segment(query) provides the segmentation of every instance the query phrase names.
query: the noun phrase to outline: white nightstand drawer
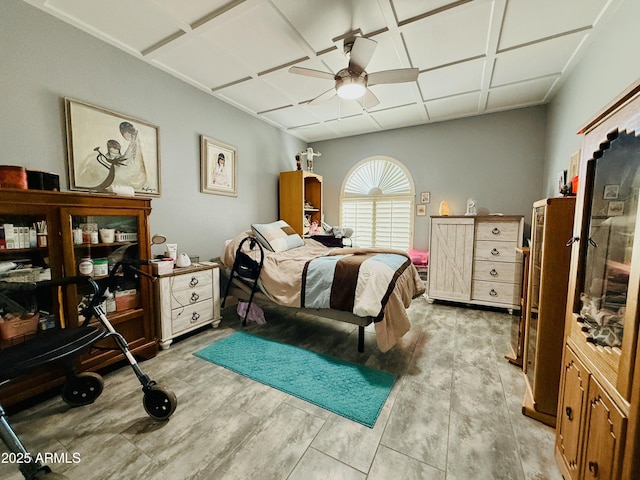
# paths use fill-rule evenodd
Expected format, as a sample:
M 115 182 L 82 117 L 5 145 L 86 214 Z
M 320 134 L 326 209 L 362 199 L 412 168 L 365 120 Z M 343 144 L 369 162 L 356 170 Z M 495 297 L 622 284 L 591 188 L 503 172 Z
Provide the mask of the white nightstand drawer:
M 172 309 L 189 305 L 202 301 L 210 299 L 213 294 L 211 284 L 201 283 L 198 286 L 186 289 L 176 290 L 172 290 L 171 303 Z
M 515 250 L 516 242 L 484 241 L 477 241 L 475 245 L 474 260 L 488 261 L 493 262 L 510 262 L 515 263 L 517 259 Z
M 519 222 L 495 221 L 478 221 L 476 228 L 476 240 L 495 240 L 500 241 L 513 242 L 514 248 L 518 242 L 519 228 Z
M 171 313 L 172 331 L 174 335 L 178 334 L 183 331 L 190 329 L 198 325 L 210 323 L 214 316 L 214 308 L 213 299 L 180 308 L 173 309 Z
M 473 279 L 493 282 L 510 283 L 521 283 L 522 269 L 521 264 L 517 263 L 482 261 L 475 261 L 474 264 L 473 275 Z
M 171 287 L 174 294 L 183 289 L 192 289 L 196 287 L 208 286 L 211 290 L 212 276 L 212 272 L 210 268 L 209 270 L 191 272 L 179 275 L 174 275 L 171 280 Z
M 510 304 L 516 304 L 519 297 L 521 284 L 490 282 L 486 281 L 474 280 L 472 283 L 472 299 L 477 300 L 495 303 Z

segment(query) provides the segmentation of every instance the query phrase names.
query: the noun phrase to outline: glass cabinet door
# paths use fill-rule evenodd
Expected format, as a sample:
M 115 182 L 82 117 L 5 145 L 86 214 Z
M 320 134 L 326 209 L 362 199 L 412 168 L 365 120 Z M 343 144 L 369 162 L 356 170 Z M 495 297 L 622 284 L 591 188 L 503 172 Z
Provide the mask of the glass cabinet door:
M 46 210 L 38 212 L 20 205 L 13 205 L 9 208 L 0 206 L 0 281 L 30 283 L 50 279 L 60 275 L 61 268 L 60 261 L 56 256 L 55 250 L 50 250 L 51 241 L 55 241 L 55 235 L 49 235 L 51 227 L 55 232 L 57 227 L 51 219 Z M 3 319 L 0 323 L 0 348 L 5 348 L 21 343 L 35 335 L 39 331 L 56 326 L 55 313 L 61 307 L 56 296 L 41 291 L 37 297 L 30 293 L 11 292 L 0 289 L 0 315 Z
M 107 285 L 108 290 L 103 308 L 109 315 L 115 317 L 124 315 L 130 317 L 142 306 L 140 277 L 133 273 L 124 274 L 120 268 L 114 277 L 109 277 L 112 271 L 123 258 L 135 259 L 146 258 L 149 254 L 144 225 L 145 218 L 141 213 L 124 210 L 103 210 L 104 214 L 96 214 L 96 209 L 62 209 L 62 225 L 63 243 L 67 246 L 64 260 L 65 276 L 80 275 L 91 276 L 100 287 Z M 76 293 L 79 309 L 89 298 Z M 69 320 L 74 323 L 84 320 L 81 316 Z M 118 323 L 116 318 L 111 323 Z
M 587 188 L 592 194 L 587 208 L 582 236 L 587 242 L 581 242 L 582 258 L 581 273 L 578 282 L 581 294 L 579 304 L 579 320 L 584 324 L 582 328 L 588 341 L 601 347 L 619 350 L 623 346 L 625 315 L 628 297 L 631 262 L 638 211 L 638 195 L 640 188 L 640 139 L 633 134 L 621 133 L 616 137 L 610 134 L 610 144 L 604 144 L 601 157 L 588 162 Z
M 529 379 L 530 385 L 534 385 L 536 353 L 537 346 L 538 318 L 540 295 L 542 263 L 542 250 L 545 219 L 545 207 L 541 206 L 533 209 L 532 228 L 532 239 L 530 255 L 530 274 L 529 279 L 530 283 L 528 297 L 529 306 L 528 306 L 527 355 L 526 374 Z

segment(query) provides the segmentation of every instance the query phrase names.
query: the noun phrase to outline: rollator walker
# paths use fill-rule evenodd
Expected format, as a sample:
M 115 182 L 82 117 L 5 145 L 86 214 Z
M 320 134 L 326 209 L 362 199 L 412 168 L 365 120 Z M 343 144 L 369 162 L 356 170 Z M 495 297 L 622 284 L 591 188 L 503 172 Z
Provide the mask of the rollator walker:
M 61 396 L 66 403 L 74 407 L 87 405 L 95 401 L 103 391 L 104 382 L 102 376 L 94 372 L 76 372 L 72 360 L 88 351 L 100 340 L 112 337 L 142 385 L 144 409 L 149 416 L 157 420 L 167 420 L 177 407 L 177 398 L 173 392 L 157 384 L 142 371 L 122 335 L 117 332 L 109 321 L 103 306 L 106 289 L 112 286 L 119 270 L 125 275 L 139 275 L 155 278 L 137 268 L 148 260 L 123 259 L 115 264 L 107 280 L 99 285 L 89 276 L 68 277 L 32 283 L 20 283 L 0 282 L 0 303 L 19 305 L 11 298 L 33 296 L 40 290 L 75 284 L 79 293 L 87 291 L 91 298 L 87 304 L 79 303 L 79 313 L 84 319 L 80 326 L 68 328 L 55 328 L 38 332 L 35 337 L 15 346 L 0 350 L 0 386 L 43 365 L 58 364 L 65 368 L 66 382 L 62 389 Z M 39 462 L 26 449 L 10 425 L 5 411 L 0 403 L 0 437 L 11 453 L 18 459 L 22 460 L 19 467 L 25 479 L 56 478 L 65 478 Z M 96 318 L 100 324 L 89 325 L 91 318 Z

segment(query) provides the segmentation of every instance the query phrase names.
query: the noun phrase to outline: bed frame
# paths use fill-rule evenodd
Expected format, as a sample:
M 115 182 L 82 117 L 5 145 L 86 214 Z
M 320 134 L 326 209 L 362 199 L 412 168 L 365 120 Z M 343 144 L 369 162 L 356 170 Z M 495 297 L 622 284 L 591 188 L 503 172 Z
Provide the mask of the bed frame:
M 373 317 L 360 317 L 349 312 L 330 309 L 318 309 L 287 307 L 277 304 L 261 291 L 257 290 L 253 295 L 252 301 L 260 306 L 275 306 L 297 312 L 308 314 L 313 316 L 335 320 L 353 324 L 358 326 L 358 352 L 364 352 L 364 343 L 365 327 L 373 322 Z M 235 297 L 239 300 L 246 301 L 250 298 L 253 288 L 235 276 L 229 286 L 228 295 Z M 229 282 L 228 273 L 221 269 L 226 281 Z

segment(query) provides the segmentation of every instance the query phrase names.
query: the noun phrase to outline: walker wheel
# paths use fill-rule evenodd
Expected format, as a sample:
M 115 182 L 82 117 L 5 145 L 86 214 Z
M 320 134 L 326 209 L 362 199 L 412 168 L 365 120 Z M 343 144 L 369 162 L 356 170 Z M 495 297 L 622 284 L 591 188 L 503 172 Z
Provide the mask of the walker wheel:
M 104 382 L 102 376 L 93 372 L 84 372 L 68 379 L 62 390 L 62 399 L 69 405 L 74 407 L 87 405 L 94 402 L 103 391 Z
M 157 420 L 164 420 L 169 418 L 175 411 L 177 404 L 177 398 L 173 392 L 158 385 L 154 385 L 145 392 L 143 399 L 143 402 L 145 410 L 149 416 Z

